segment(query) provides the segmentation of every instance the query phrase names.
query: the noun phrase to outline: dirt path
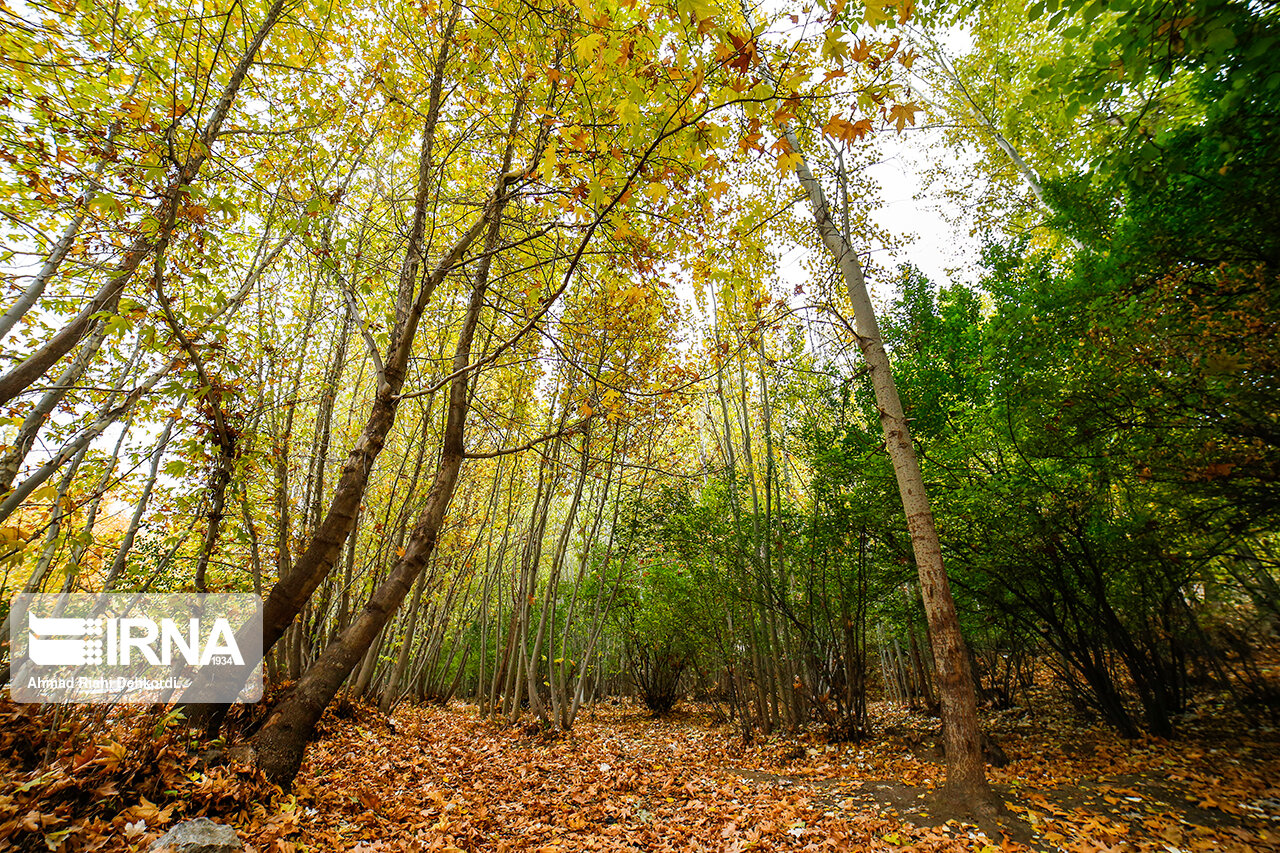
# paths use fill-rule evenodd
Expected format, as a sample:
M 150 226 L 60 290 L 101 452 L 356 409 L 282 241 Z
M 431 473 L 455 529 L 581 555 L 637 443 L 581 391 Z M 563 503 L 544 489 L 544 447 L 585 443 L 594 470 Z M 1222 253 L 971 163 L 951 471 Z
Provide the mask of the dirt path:
M 1266 726 L 1253 733 L 1224 721 L 1191 730 L 1180 744 L 1153 740 L 1119 742 L 1107 731 L 1074 727 L 1069 720 L 1052 720 L 1054 736 L 1015 717 L 992 721 L 1002 743 L 1014 759 L 1007 768 L 990 768 L 993 786 L 1008 810 L 997 824 L 982 824 L 988 837 L 1007 837 L 1037 850 L 1162 850 L 1167 852 L 1203 850 L 1280 850 L 1280 743 Z M 933 796 L 941 770 L 934 719 L 898 714 L 878 743 L 838 751 L 834 760 L 811 747 L 800 761 L 780 762 L 779 770 L 739 770 L 741 777 L 778 790 L 805 791 L 816 801 L 850 812 L 868 812 L 921 826 L 942 827 L 966 821 Z M 897 777 L 878 778 L 877 769 L 896 769 Z

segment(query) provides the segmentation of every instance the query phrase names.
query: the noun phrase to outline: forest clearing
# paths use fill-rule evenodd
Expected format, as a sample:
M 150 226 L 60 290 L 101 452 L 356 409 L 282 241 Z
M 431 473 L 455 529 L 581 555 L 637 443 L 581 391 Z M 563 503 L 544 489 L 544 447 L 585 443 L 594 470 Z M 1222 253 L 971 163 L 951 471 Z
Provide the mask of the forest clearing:
M 1240 851 L 1280 849 L 1280 7 L 1255 0 L 775 0 L 203 0 L 0 0 L 0 681 L 0 848 L 22 851 L 693 850 Z

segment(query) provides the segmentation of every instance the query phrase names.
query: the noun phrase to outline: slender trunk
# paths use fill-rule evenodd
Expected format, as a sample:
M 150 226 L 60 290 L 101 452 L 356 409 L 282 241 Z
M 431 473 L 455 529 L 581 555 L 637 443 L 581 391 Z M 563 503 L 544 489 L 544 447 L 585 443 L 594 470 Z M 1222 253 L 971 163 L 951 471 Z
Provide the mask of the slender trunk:
M 879 623 L 877 629 L 879 642 L 878 649 L 878 657 L 887 698 L 901 705 L 902 699 L 896 674 L 892 672 L 892 668 L 884 633 L 883 623 Z
M 800 184 L 808 195 L 819 234 L 842 274 L 853 309 L 857 343 L 869 369 L 888 454 L 892 462 L 914 550 L 934 655 L 938 690 L 942 707 L 947 764 L 946 793 L 978 812 L 991 812 L 996 804 L 986 779 L 974 690 L 965 647 L 924 482 L 859 260 L 846 238 L 836 227 L 820 185 L 811 173 L 795 133 L 788 129 L 785 136 L 794 152 L 801 154 L 794 167 Z
M 355 557 L 359 529 L 358 524 L 353 527 L 347 539 L 342 584 L 339 599 L 339 608 L 335 623 L 335 629 L 329 640 L 336 638 L 337 634 L 347 627 L 348 617 L 350 610 L 350 588 L 353 580 Z
M 349 454 L 326 515 L 288 575 L 277 582 L 264 603 L 262 621 L 250 620 L 242 629 L 247 636 L 261 632 L 263 650 L 273 647 L 330 571 L 352 527 L 376 460 L 394 423 L 418 322 L 436 287 L 461 262 L 466 252 L 507 202 L 508 184 L 520 176 L 504 171 L 499 178 L 494 192 L 478 217 L 445 254 L 413 295 L 421 264 L 426 215 L 432 183 L 430 179 L 435 126 L 438 115 L 449 44 L 460 7 L 455 5 L 442 39 L 442 46 L 436 66 L 419 164 L 418 193 L 405 256 L 396 311 L 396 323 L 389 340 L 385 364 L 379 372 L 377 391 L 364 429 Z
M 490 539 L 486 542 L 486 575 L 482 590 L 480 647 L 479 651 L 476 698 L 480 708 L 481 717 L 487 717 L 491 714 L 497 697 L 496 693 L 504 660 L 499 656 L 498 643 L 498 628 L 502 621 L 502 597 L 500 593 L 503 566 L 515 517 L 513 510 L 514 494 L 514 483 L 519 470 L 518 464 L 512 464 L 512 472 L 507 483 L 507 507 L 503 532 L 496 557 L 492 553 Z M 487 645 L 490 641 L 494 646 L 494 668 L 487 683 L 485 677 L 485 667 L 487 660 Z M 494 482 L 500 481 L 504 460 L 499 460 Z
M 88 211 L 101 189 L 101 180 L 106 162 L 116 156 L 114 140 L 120 126 L 119 119 L 112 122 L 105 137 L 101 157 L 95 167 L 87 189 L 75 214 L 65 227 L 62 234 L 53 246 L 41 267 L 21 295 L 0 318 L 0 339 L 4 338 L 35 304 L 64 261 L 74 243 Z M 127 103 L 132 97 L 143 76 L 139 73 L 121 101 Z
M 149 475 L 136 506 L 128 528 L 118 548 L 110 570 L 103 583 L 103 590 L 112 591 L 123 574 L 128 556 L 139 529 L 158 475 L 159 464 L 170 438 L 177 416 L 171 416 L 167 421 L 151 457 Z
M 310 534 L 321 515 L 325 486 L 325 476 L 331 439 L 333 410 L 338 387 L 338 380 L 345 368 L 347 348 L 353 321 L 349 308 L 345 314 L 334 356 L 327 371 L 319 410 L 317 416 L 315 443 L 306 490 L 311 500 L 304 502 L 304 532 Z
M 7 520 L 33 492 L 81 450 L 127 413 L 170 369 L 166 367 L 153 373 L 130 392 L 120 404 L 112 406 L 113 398 L 109 398 L 94 421 L 66 441 L 55 454 L 21 483 L 0 502 L 0 524 Z
M 96 524 L 99 509 L 109 487 L 123 446 L 128 436 L 132 423 L 131 417 L 124 424 L 110 456 L 106 463 L 91 500 L 86 510 L 85 520 L 79 537 L 65 565 L 68 576 L 74 576 L 82 562 L 83 557 L 93 543 L 93 530 Z M 30 579 L 23 591 L 30 593 L 39 592 L 44 583 L 44 578 L 38 570 Z M 0 634 L 0 641 L 8 642 L 8 614 Z M 81 452 L 81 458 L 87 451 L 87 446 Z M 73 459 L 72 469 L 77 464 Z
M 593 497 L 588 504 L 597 503 L 590 529 L 585 532 L 572 591 L 560 636 L 559 653 L 553 666 L 552 690 L 557 694 L 557 727 L 566 730 L 571 726 L 577 691 L 568 689 L 573 683 L 567 683 L 567 673 L 574 669 L 570 657 L 573 649 L 570 643 L 578 603 L 590 558 L 590 554 L 599 533 L 608 503 L 615 465 L 609 464 L 598 500 Z M 615 427 L 609 459 L 616 459 L 617 441 L 619 429 Z M 598 592 L 603 591 L 603 576 L 601 576 Z
M 206 574 L 208 565 L 217 544 L 222 524 L 226 502 L 226 493 L 231 480 L 235 464 L 235 446 L 234 437 L 231 433 L 227 433 L 225 444 L 219 443 L 219 451 L 209 487 L 210 499 L 210 509 L 207 515 L 207 523 L 194 576 L 194 585 L 197 593 L 207 593 Z
M 918 642 L 913 615 L 915 601 L 913 595 L 906 600 L 908 616 L 908 632 L 909 648 L 913 670 L 920 694 L 926 708 L 931 708 L 935 705 L 929 674 Z M 974 669 L 972 653 L 970 651 L 969 658 L 971 673 Z M 975 689 L 980 685 L 975 678 Z
M 248 488 L 247 483 L 242 483 L 238 492 L 240 500 L 243 521 L 250 543 L 250 569 L 254 592 L 260 596 L 262 592 L 262 563 L 259 536 L 253 519 L 248 497 Z
M 513 605 L 513 620 L 515 627 L 512 640 L 518 666 L 510 670 L 510 680 L 504 693 L 509 697 L 506 710 L 509 721 L 514 722 L 519 715 L 521 698 L 530 680 L 536 678 L 536 673 L 529 675 L 531 667 L 528 649 L 528 641 L 532 607 L 541 557 L 541 552 L 549 510 L 558 479 L 556 468 L 562 443 L 559 439 L 553 443 L 550 454 L 541 457 L 537 486 L 531 508 L 529 527 L 521 557 L 517 592 Z M 536 713 L 540 712 L 540 701 L 535 688 L 529 695 L 530 708 Z M 559 391 L 557 387 L 548 410 L 554 413 Z M 553 420 L 548 417 L 548 432 Z
M 604 582 L 613 554 L 613 534 L 616 530 L 621 502 L 622 488 L 620 483 L 615 495 L 609 542 L 600 570 L 592 621 L 594 625 L 582 654 L 582 659 L 578 667 L 574 697 L 565 728 L 571 728 L 583 700 L 583 685 L 587 676 L 589 663 L 596 652 L 597 643 L 605 626 L 610 611 L 622 584 L 626 569 L 624 560 L 619 567 L 607 601 L 603 599 Z M 598 684 L 598 677 L 592 691 Z M 639 496 L 643 495 L 642 488 Z
M 751 623 L 753 638 L 753 660 L 763 728 L 767 732 L 773 731 L 778 723 L 778 680 L 776 674 L 776 648 L 761 649 L 761 643 L 771 646 L 772 623 L 770 605 L 772 600 L 771 579 L 767 574 L 768 546 L 761 529 L 762 515 L 753 449 L 747 385 L 743 358 L 738 358 L 740 421 L 743 437 L 742 448 L 745 471 L 750 483 L 752 506 L 751 526 L 752 534 L 750 565 L 755 569 L 754 576 L 758 595 L 754 606 L 759 609 L 760 633 L 755 633 L 756 613 L 752 612 Z
M 486 570 L 484 584 L 482 588 L 480 646 L 477 664 L 477 680 L 476 699 L 481 709 L 481 716 L 487 717 L 494 704 L 501 662 L 498 657 L 497 644 L 497 630 L 502 618 L 502 598 L 499 593 L 502 577 L 502 566 L 507 552 L 510 535 L 515 518 L 513 510 L 514 482 L 520 467 L 513 463 L 507 485 L 507 507 L 503 532 L 495 558 L 492 552 L 492 538 L 486 540 Z M 491 639 L 495 647 L 495 664 L 491 679 L 487 683 L 485 677 L 485 667 L 487 660 L 487 644 Z M 504 460 L 500 459 L 494 476 L 496 485 L 501 481 Z M 497 610 L 491 616 L 491 608 Z
M 40 557 L 31 576 L 23 587 L 22 593 L 34 593 L 40 590 L 48 574 L 58 550 L 58 540 L 62 527 L 63 518 L 67 514 L 66 505 L 69 491 L 77 471 L 87 452 L 87 445 L 71 461 L 59 482 L 52 509 L 52 517 L 45 534 L 45 538 Z M 10 638 L 9 631 L 12 613 L 7 609 L 0 634 L 0 649 L 8 657 Z M 7 662 L 0 673 L 0 684 L 5 683 L 9 677 Z
M 107 337 L 106 325 L 98 327 L 84 344 L 71 364 L 58 376 L 53 387 L 46 391 L 25 418 L 10 448 L 0 462 L 0 492 L 7 491 L 11 486 L 24 460 L 34 444 L 40 431 L 57 405 L 64 399 L 67 393 L 80 379 Z
M 536 662 L 540 660 L 543 643 L 547 639 L 548 653 L 547 681 L 550 686 L 555 681 L 555 669 L 551 653 L 554 640 L 548 640 L 549 632 L 554 631 L 554 612 L 558 594 L 559 580 L 565 561 L 569 541 L 580 504 L 586 480 L 590 457 L 589 450 L 590 433 L 588 428 L 584 428 L 584 442 L 579 473 L 570 505 L 566 512 L 549 573 L 537 632 L 530 655 L 530 660 Z M 552 721 L 559 718 L 559 693 L 552 687 L 548 691 Z M 531 680 L 528 685 L 531 695 L 536 691 L 536 668 L 531 668 L 528 675 Z M 548 716 L 544 713 L 543 718 L 545 722 Z
M 350 697 L 358 699 L 365 696 L 372 681 L 380 653 L 385 640 L 385 630 L 379 632 L 360 661 L 360 665 L 355 682 L 350 689 Z
M 409 664 L 419 616 L 419 612 L 423 590 L 428 572 L 421 572 L 416 581 L 410 605 L 406 613 L 406 625 L 404 637 L 401 641 L 396 665 L 382 694 L 379 704 L 380 710 L 384 713 L 389 713 L 398 697 L 399 685 Z
M 719 369 L 716 373 L 717 383 L 717 397 L 724 430 L 724 454 L 729 485 L 728 495 L 734 522 L 734 549 L 732 557 L 732 567 L 736 582 L 744 588 L 747 580 L 743 575 L 744 563 L 742 543 L 744 539 L 741 508 L 739 500 L 733 432 L 723 378 L 723 372 Z M 753 672 L 758 672 L 754 633 L 754 617 L 751 613 L 751 603 L 747 602 L 749 612 L 746 655 L 742 666 L 750 665 Z M 744 730 L 744 740 L 748 738 L 750 721 L 745 711 L 749 702 L 744 688 L 736 693 L 741 700 L 744 713 L 740 717 Z M 718 315 L 713 317 L 713 327 L 718 351 L 728 351 L 720 339 L 720 324 Z M 742 678 L 741 667 L 735 667 L 735 689 L 739 688 Z M 757 697 L 757 710 L 762 705 L 762 696 L 758 679 L 756 679 Z M 713 305 L 717 305 L 717 297 L 713 292 L 711 300 Z M 733 628 L 730 624 L 729 633 L 733 634 Z
M 927 47 L 935 65 L 955 89 L 956 93 L 969 109 L 978 122 L 991 136 L 996 145 L 1008 158 L 1024 182 L 1032 192 L 1039 204 L 1047 210 L 1049 207 L 1045 199 L 1040 178 L 998 128 L 992 118 L 978 103 L 976 99 L 949 63 L 942 48 L 931 38 L 926 36 Z

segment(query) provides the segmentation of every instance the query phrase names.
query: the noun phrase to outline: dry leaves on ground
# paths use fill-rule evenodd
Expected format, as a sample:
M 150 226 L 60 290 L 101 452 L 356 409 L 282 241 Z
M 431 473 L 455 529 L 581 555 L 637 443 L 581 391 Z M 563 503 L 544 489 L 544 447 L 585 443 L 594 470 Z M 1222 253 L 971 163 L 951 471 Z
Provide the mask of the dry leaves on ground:
M 141 850 L 178 820 L 202 814 L 232 825 L 256 853 L 320 851 L 483 850 L 487 851 L 710 850 L 1005 851 L 1009 850 L 1138 851 L 1280 850 L 1280 732 L 1217 715 L 1190 722 L 1184 740 L 1126 742 L 1063 717 L 1037 717 L 1011 711 L 985 720 L 1012 759 L 1008 767 L 990 770 L 993 783 L 1012 813 L 1001 824 L 983 823 L 986 831 L 947 811 L 932 794 L 943 779 L 934 718 L 877 704 L 873 715 L 880 737 L 862 744 L 828 744 L 815 735 L 786 736 L 744 747 L 732 726 L 717 725 L 700 709 L 657 720 L 625 703 L 585 715 L 570 734 L 539 733 L 479 719 L 473 707 L 400 707 L 390 719 L 362 706 L 352 718 L 327 717 L 292 792 L 285 795 L 245 765 L 214 766 L 174 719 L 147 717 L 86 726 L 69 718 L 52 737 L 39 731 L 49 720 L 18 706 L 3 706 L 5 771 L 0 782 L 0 844 L 26 850 Z

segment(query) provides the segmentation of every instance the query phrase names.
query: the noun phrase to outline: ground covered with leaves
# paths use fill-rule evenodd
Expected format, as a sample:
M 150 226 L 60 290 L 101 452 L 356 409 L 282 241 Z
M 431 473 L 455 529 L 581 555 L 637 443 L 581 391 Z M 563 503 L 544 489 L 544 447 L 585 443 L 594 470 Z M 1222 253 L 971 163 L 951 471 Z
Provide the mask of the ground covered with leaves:
M 875 707 L 876 738 L 861 744 L 828 744 L 818 735 L 787 735 L 744 746 L 736 730 L 696 707 L 656 720 L 637 707 L 624 704 L 587 713 L 568 736 L 485 722 L 472 707 L 401 707 L 389 718 L 368 707 L 328 718 L 291 793 L 263 783 L 243 754 L 199 747 L 173 716 L 50 719 L 47 708 L 1 706 L 0 847 L 34 850 L 144 850 L 167 826 L 201 813 L 234 826 L 254 851 L 537 850 L 872 850 L 967 851 L 1020 850 L 1119 851 L 1280 850 L 1280 731 L 1259 721 L 1210 709 L 1188 722 L 1179 741 L 1119 741 L 1112 732 L 1067 719 L 1012 711 L 987 716 L 985 722 L 1011 760 L 989 774 L 1009 814 L 980 828 L 943 809 L 934 793 L 943 776 L 936 719 L 884 705 Z

